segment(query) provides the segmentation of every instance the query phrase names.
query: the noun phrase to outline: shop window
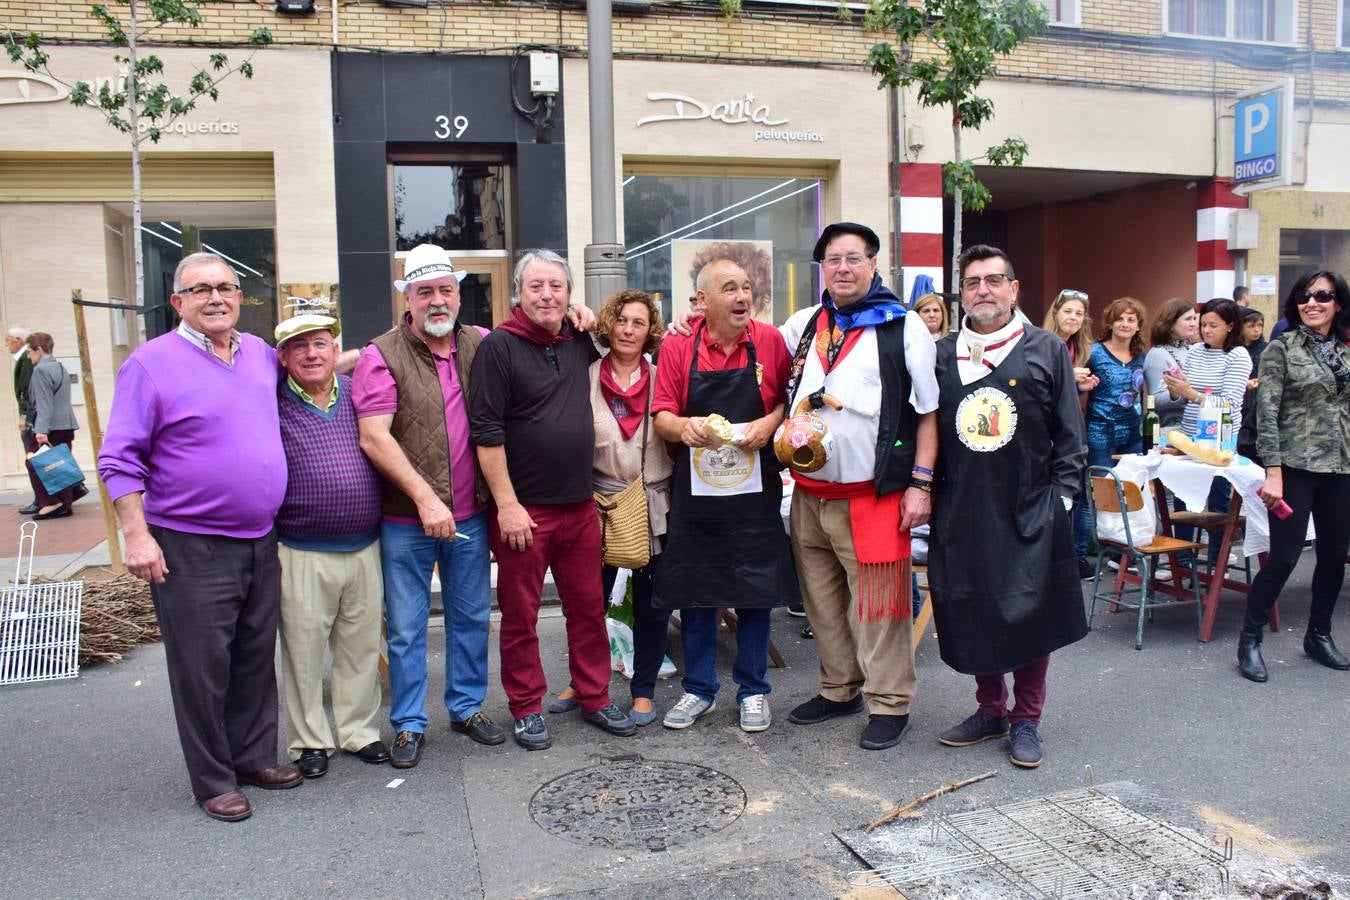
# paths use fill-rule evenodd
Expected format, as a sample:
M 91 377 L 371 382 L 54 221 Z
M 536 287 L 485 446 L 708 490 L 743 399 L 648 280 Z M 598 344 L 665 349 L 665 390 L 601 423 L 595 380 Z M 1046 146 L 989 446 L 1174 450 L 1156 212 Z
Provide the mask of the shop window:
M 1350 0 L 1340 0 L 1338 17 L 1339 25 L 1339 46 L 1343 49 L 1350 49 Z
M 1080 24 L 1080 0 L 1039 0 L 1046 10 L 1049 23 L 1053 25 L 1070 26 L 1076 26 Z
M 275 237 L 272 229 L 251 227 L 196 227 L 187 221 L 149 221 L 143 227 L 143 249 L 146 306 L 145 317 L 146 337 L 152 338 L 176 328 L 179 320 L 169 303 L 174 272 L 179 261 L 190 252 L 207 251 L 223 257 L 236 272 L 243 292 L 237 329 L 241 332 L 253 334 L 272 344 L 277 320 L 277 288 L 275 274 Z
M 1292 43 L 1296 11 L 1294 0 L 1168 0 L 1165 7 L 1167 16 L 1166 31 L 1173 34 L 1241 40 L 1282 43 Z
M 820 217 L 823 183 L 815 178 L 628 175 L 623 184 L 624 239 L 627 252 L 629 285 L 659 296 L 665 317 L 686 309 L 694 293 L 694 270 L 709 252 L 729 253 L 739 260 L 754 284 L 756 318 L 779 325 L 794 311 L 818 303 L 820 286 L 818 269 L 811 255 L 822 224 Z
M 437 244 L 448 250 L 507 250 L 505 165 L 490 163 L 468 163 L 453 165 L 393 165 L 395 250 L 404 252 L 421 243 Z

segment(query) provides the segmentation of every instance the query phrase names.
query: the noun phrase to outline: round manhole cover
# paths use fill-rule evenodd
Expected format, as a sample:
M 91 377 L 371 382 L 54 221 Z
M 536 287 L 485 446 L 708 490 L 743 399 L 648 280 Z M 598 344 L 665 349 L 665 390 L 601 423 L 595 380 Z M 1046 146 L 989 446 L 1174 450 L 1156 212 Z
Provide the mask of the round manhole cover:
M 679 762 L 623 757 L 566 775 L 543 785 L 530 801 L 531 816 L 545 831 L 579 844 L 604 848 L 661 850 L 714 833 L 735 821 L 745 810 L 746 794 L 734 779 L 711 768 Z

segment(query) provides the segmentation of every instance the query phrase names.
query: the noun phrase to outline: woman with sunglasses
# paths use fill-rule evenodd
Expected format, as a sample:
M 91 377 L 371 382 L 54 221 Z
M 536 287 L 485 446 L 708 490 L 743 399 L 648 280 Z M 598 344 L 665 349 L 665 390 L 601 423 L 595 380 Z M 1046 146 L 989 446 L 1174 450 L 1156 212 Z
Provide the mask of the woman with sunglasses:
M 1270 511 L 1270 557 L 1252 582 L 1237 653 L 1240 672 L 1247 680 L 1266 682 L 1268 674 L 1259 648 L 1270 610 L 1300 557 L 1310 515 L 1316 530 L 1316 562 L 1311 584 L 1311 604 L 1303 651 L 1318 663 L 1336 670 L 1350 670 L 1350 661 L 1337 649 L 1330 632 L 1332 615 L 1343 583 L 1346 554 L 1350 543 L 1350 378 L 1350 289 L 1342 275 L 1321 270 L 1301 277 L 1289 294 L 1282 311 L 1291 328 L 1272 341 L 1261 356 L 1257 394 L 1257 449 L 1267 469 L 1261 498 Z M 1281 502 L 1289 510 L 1280 518 Z
M 1142 449 L 1142 406 L 1144 343 L 1142 331 L 1146 310 L 1140 301 L 1130 296 L 1113 300 L 1103 313 L 1103 323 L 1097 342 L 1092 345 L 1088 366 L 1098 382 L 1089 394 L 1086 414 L 1087 466 L 1113 466 L 1113 455 L 1137 453 Z M 1081 502 L 1077 516 L 1075 540 L 1080 572 L 1085 579 L 1096 569 L 1086 560 L 1090 526 L 1088 505 Z
M 1074 368 L 1075 378 L 1080 394 L 1085 394 L 1097 386 L 1097 379 L 1092 373 L 1089 364 L 1092 351 L 1091 320 L 1088 314 L 1088 295 L 1081 291 L 1065 289 L 1060 291 L 1046 315 L 1042 327 L 1064 341 Z

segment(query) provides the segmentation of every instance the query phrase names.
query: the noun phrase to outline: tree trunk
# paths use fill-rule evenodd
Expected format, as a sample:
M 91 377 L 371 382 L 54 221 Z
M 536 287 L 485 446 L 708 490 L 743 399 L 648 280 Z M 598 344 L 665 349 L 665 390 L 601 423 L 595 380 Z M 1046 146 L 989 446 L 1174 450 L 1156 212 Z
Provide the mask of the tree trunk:
M 953 195 L 953 247 L 951 263 L 951 290 L 960 293 L 959 274 L 959 259 L 962 249 L 963 193 L 958 183 Z M 955 101 L 953 101 L 953 116 L 954 162 L 958 163 L 962 162 L 961 147 L 961 129 Z
M 137 66 L 137 0 L 129 0 L 130 17 L 127 31 L 128 51 L 128 120 L 131 136 L 132 186 L 132 226 L 135 284 L 134 304 L 145 306 L 144 269 L 142 235 L 142 208 L 141 168 Z

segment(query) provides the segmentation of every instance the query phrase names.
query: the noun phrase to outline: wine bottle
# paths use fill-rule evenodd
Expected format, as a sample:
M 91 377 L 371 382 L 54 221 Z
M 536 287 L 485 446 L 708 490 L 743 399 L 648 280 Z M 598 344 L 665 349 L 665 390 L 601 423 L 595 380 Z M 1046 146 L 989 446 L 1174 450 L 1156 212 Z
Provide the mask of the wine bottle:
M 1151 393 L 1146 398 L 1146 410 L 1142 420 L 1142 450 L 1146 455 L 1159 445 L 1160 427 L 1160 420 L 1154 405 L 1154 397 Z

